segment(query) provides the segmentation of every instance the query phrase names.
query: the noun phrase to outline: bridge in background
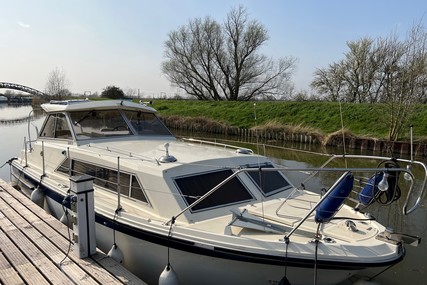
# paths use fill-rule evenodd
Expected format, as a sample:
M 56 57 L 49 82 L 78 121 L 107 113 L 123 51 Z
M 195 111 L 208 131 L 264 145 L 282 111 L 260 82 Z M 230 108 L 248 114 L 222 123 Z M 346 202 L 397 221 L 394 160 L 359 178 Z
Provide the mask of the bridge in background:
M 33 95 L 40 96 L 46 96 L 47 94 L 33 88 L 18 84 L 5 82 L 0 82 L 0 89 L 12 89 L 22 91 Z

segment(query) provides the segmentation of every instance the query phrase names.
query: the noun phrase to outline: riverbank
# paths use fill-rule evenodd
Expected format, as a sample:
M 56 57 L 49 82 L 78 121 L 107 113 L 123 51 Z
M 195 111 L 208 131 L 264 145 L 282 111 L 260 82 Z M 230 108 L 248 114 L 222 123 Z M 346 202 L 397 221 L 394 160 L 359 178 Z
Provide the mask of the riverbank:
M 391 142 L 386 139 L 388 132 L 388 127 L 385 119 L 383 106 L 379 104 L 354 104 L 346 103 L 341 105 L 343 121 L 341 120 L 339 103 L 325 102 L 255 102 L 223 102 L 180 100 L 160 100 L 155 102 L 153 107 L 157 109 L 161 117 L 168 127 L 181 130 L 255 138 L 256 137 L 267 140 L 289 141 L 340 147 L 344 145 L 350 149 L 366 150 L 409 155 L 411 150 L 409 126 L 404 130 L 398 142 Z M 414 140 L 413 149 L 415 155 L 427 156 L 427 124 L 425 120 L 427 112 L 427 106 L 421 105 L 416 108 L 413 118 L 408 122 L 413 125 Z M 342 130 L 344 124 L 344 135 Z

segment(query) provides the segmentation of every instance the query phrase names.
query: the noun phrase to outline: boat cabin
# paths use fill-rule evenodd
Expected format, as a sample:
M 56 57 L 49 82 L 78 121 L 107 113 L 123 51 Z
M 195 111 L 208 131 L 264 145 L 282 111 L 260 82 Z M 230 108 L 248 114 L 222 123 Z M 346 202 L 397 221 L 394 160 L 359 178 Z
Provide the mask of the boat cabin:
M 66 104 L 62 101 L 52 101 L 51 103 L 42 105 L 43 109 L 47 112 L 47 117 L 39 135 L 39 138 L 72 140 L 78 142 L 83 142 L 88 140 L 101 139 L 109 137 L 134 136 L 165 136 L 174 137 L 155 114 L 155 110 L 144 105 L 126 101 L 119 101 L 117 108 L 112 107 L 111 103 L 107 104 L 100 101 L 64 101 L 68 103 Z

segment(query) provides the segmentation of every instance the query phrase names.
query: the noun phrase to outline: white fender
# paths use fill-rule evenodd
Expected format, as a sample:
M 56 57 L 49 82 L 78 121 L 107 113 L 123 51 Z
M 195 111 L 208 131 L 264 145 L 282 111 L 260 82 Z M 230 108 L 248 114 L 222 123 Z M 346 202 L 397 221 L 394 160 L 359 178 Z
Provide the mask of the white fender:
M 111 258 L 120 263 L 124 262 L 123 261 L 123 254 L 116 244 L 113 244 L 112 248 L 110 250 L 107 255 Z
M 169 263 L 165 268 L 161 274 L 159 278 L 159 285 L 179 285 L 177 276 L 175 272 L 170 265 Z
M 43 191 L 37 186 L 37 188 L 32 191 L 30 196 L 31 200 L 32 201 L 40 207 L 43 207 L 44 205 L 44 201 L 45 195 Z

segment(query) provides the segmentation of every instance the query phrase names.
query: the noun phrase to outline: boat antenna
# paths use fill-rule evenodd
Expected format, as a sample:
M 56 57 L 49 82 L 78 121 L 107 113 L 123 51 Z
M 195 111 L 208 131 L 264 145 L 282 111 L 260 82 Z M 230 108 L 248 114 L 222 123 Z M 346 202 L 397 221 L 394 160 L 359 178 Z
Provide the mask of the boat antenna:
M 257 149 L 257 153 L 260 154 L 259 150 L 259 146 L 258 131 L 257 118 L 256 107 L 256 103 L 254 103 L 253 106 L 254 115 L 255 127 L 256 143 Z
M 260 154 L 259 147 L 259 142 L 258 133 L 257 122 L 256 103 L 253 104 L 254 108 L 254 115 L 255 125 L 256 137 L 257 153 Z M 262 170 L 260 161 L 260 157 L 258 155 L 257 161 L 258 159 L 259 177 L 261 191 L 265 190 L 264 189 L 264 185 L 262 177 Z M 264 222 L 264 198 L 262 194 L 261 198 L 262 214 L 262 218 Z M 265 148 L 264 146 L 264 151 L 263 155 L 265 155 Z
M 404 177 L 405 180 L 410 181 L 411 179 L 411 169 L 413 162 L 413 126 L 411 123 L 410 128 L 410 164 L 409 164 L 406 166 L 407 172 L 405 172 Z
M 343 145 L 343 155 L 345 163 L 345 167 L 347 168 L 348 166 L 346 156 L 346 151 L 345 134 L 344 127 L 343 116 L 341 100 L 340 98 L 339 101 L 340 116 L 341 124 L 342 137 Z
M 413 163 L 413 126 L 411 123 L 410 128 L 410 155 L 411 163 Z

